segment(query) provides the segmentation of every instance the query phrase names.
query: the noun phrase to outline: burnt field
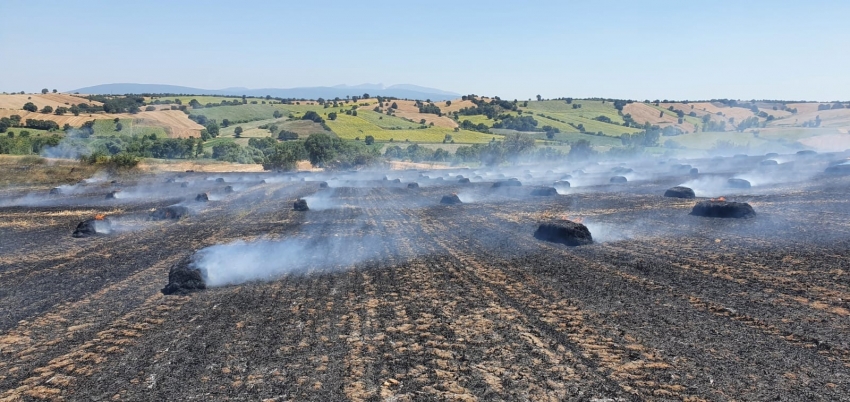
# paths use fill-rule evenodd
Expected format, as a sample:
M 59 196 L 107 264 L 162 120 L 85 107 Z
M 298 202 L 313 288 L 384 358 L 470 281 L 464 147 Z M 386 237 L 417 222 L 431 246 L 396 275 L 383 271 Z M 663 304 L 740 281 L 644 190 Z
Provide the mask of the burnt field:
M 279 174 L 195 173 L 137 177 L 123 182 L 104 178 L 61 188 L 6 188 L 0 198 L 0 400 L 595 400 L 846 400 L 850 386 L 850 177 L 824 173 L 847 155 L 789 156 L 773 164 L 761 164 L 765 157 L 521 168 Z M 533 237 L 540 223 L 561 217 L 584 222 L 594 243 L 573 247 Z M 742 219 L 690 215 L 696 202 L 719 196 L 751 205 L 756 214 Z M 199 268 L 207 282 L 204 290 L 167 295 L 161 293 L 174 266 Z M 80 222 L 99 215 L 110 221 L 109 232 L 78 238 L 71 237 Z M 697 199 L 663 197 L 675 185 L 693 188 Z M 296 199 L 306 200 L 309 211 L 292 210 Z M 729 185 L 729 179 L 748 180 L 749 188 Z M 446 195 L 461 202 L 440 203 Z

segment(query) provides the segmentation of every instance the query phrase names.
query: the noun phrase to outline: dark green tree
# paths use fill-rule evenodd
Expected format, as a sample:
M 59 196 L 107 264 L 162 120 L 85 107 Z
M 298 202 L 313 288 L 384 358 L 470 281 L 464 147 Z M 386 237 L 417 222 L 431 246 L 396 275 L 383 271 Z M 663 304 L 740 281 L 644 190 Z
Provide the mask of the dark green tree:
M 23 110 L 31 112 L 37 112 L 38 110 L 37 106 L 33 103 L 32 102 L 28 102 L 23 106 Z

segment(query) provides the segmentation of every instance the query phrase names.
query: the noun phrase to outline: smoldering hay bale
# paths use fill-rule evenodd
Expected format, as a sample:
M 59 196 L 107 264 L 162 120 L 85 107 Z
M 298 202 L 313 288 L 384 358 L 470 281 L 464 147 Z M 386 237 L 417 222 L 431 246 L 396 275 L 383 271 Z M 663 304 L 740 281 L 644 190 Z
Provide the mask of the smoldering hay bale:
M 568 181 L 564 180 L 560 180 L 553 183 L 555 184 L 553 185 L 556 189 L 559 188 L 569 188 L 571 187 L 571 183 Z
M 695 192 L 690 188 L 682 186 L 675 186 L 665 191 L 664 196 L 665 197 L 691 199 L 695 198 Z
M 556 189 L 553 187 L 546 187 L 544 188 L 540 188 L 532 190 L 531 195 L 534 196 L 554 196 L 558 194 Z
M 328 188 L 329 186 L 327 182 L 322 181 L 322 182 L 319 183 L 319 187 L 322 188 Z
M 220 177 L 215 180 L 215 182 L 220 183 L 224 183 L 225 181 L 225 179 Z
M 734 178 L 730 178 L 727 182 L 727 186 L 731 188 L 742 189 L 747 189 L 751 188 L 751 184 L 749 181 L 742 179 Z
M 760 166 L 776 166 L 779 164 L 778 161 L 777 161 L 773 159 L 768 159 L 760 162 Z
M 614 176 L 610 178 L 609 182 L 617 184 L 618 183 L 627 183 L 627 178 L 623 176 Z
M 839 165 L 829 166 L 825 171 L 826 174 L 835 175 L 850 175 L 850 164 L 837 164 Z
M 464 184 L 470 183 L 470 179 L 468 178 L 460 178 L 457 183 Z
M 121 190 L 114 190 L 106 195 L 105 198 L 106 199 L 115 199 L 119 198 L 119 197 Z
M 180 186 L 182 188 L 187 188 L 189 187 L 189 183 L 187 182 L 182 182 Z
M 515 179 L 511 179 L 507 180 L 499 181 L 493 183 L 492 187 L 494 188 L 507 187 L 515 187 L 522 186 L 522 184 L 519 180 Z
M 750 204 L 741 202 L 733 202 L 722 200 L 707 200 L 696 203 L 690 214 L 695 216 L 727 218 L 747 218 L 754 217 L 756 213 L 753 209 Z
M 556 220 L 547 222 L 541 223 L 538 228 L 534 233 L 534 237 L 540 240 L 563 244 L 569 246 L 577 246 L 591 244 L 593 241 L 592 236 L 589 230 L 584 224 L 567 220 Z
M 208 193 L 199 193 L 195 198 L 196 201 L 201 202 L 207 202 L 209 201 L 209 197 Z
M 166 207 L 155 209 L 148 217 L 153 220 L 178 220 L 190 216 L 190 211 L 187 207 L 178 205 L 174 205 Z
M 200 270 L 192 266 L 188 257 L 171 266 L 169 273 L 169 279 L 168 284 L 160 291 L 166 295 L 173 295 L 175 294 L 182 295 L 190 293 L 194 291 L 206 289 L 206 285 Z
M 62 193 L 62 192 L 61 188 L 57 187 L 55 187 L 51 189 L 49 193 L 51 195 L 61 195 Z
M 800 150 L 802 151 L 798 151 L 796 154 L 800 156 L 812 156 L 817 154 L 817 152 L 813 150 Z
M 460 204 L 462 203 L 457 194 L 452 194 L 450 195 L 446 195 L 442 197 L 440 203 L 442 204 L 451 205 Z
M 229 186 L 224 187 L 224 192 L 229 194 L 234 192 L 234 190 L 232 186 L 228 185 Z
M 298 199 L 294 202 L 293 207 L 294 211 L 309 211 L 309 208 L 307 204 L 307 201 L 303 199 Z
M 407 188 L 411 189 L 418 188 L 419 188 L 419 184 L 415 182 L 410 182 L 412 183 L 408 183 Z
M 82 238 L 97 235 L 109 234 L 111 231 L 111 221 L 107 218 L 101 217 L 90 218 L 79 223 L 72 235 L 72 237 L 78 238 Z
M 690 175 L 693 176 L 698 176 L 699 172 L 699 169 L 697 168 L 692 168 L 689 172 Z

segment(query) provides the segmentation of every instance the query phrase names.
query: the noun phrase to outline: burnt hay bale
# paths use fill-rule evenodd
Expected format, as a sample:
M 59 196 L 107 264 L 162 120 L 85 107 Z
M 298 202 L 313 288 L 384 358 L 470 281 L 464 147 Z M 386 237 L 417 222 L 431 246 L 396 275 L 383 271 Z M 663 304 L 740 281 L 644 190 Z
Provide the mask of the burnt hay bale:
M 515 179 L 512 178 L 512 179 L 494 182 L 492 186 L 493 188 L 508 187 L 515 187 L 522 186 L 522 184 L 519 180 Z
M 565 180 L 569 180 L 573 178 L 572 175 L 568 174 L 561 176 L 560 180 L 564 181 Z
M 200 193 L 195 197 L 195 201 L 202 202 L 207 202 L 209 201 L 209 197 L 208 193 Z
M 55 187 L 51 189 L 49 193 L 51 195 L 60 195 L 62 194 L 62 190 L 58 187 Z
M 748 203 L 717 200 L 707 200 L 696 203 L 690 214 L 695 216 L 727 218 L 749 218 L 755 216 L 755 211 Z
M 309 208 L 305 199 L 298 199 L 294 202 L 293 206 L 293 210 L 298 211 L 309 211 Z
M 176 179 L 172 177 L 170 178 L 169 178 L 164 182 L 167 183 L 175 183 Z
M 319 183 L 319 187 L 322 188 L 328 188 L 329 186 L 327 182 L 322 181 L 322 182 Z
M 224 192 L 227 193 L 233 193 L 234 191 L 233 187 L 229 185 L 225 187 L 224 188 Z
M 682 186 L 675 186 L 665 191 L 664 197 L 681 198 L 686 199 L 691 199 L 695 198 L 695 192 L 690 188 Z
M 470 183 L 470 179 L 468 178 L 460 178 L 457 182 L 463 184 Z
M 826 174 L 835 175 L 850 175 L 850 164 L 837 164 L 839 165 L 829 166 L 825 171 Z
M 742 189 L 750 189 L 752 184 L 748 181 L 743 179 L 734 178 L 730 178 L 727 182 L 727 186 L 731 188 Z
M 446 195 L 442 197 L 440 203 L 443 204 L 449 205 L 462 204 L 462 203 L 457 194 L 452 194 L 450 195 Z
M 592 236 L 588 228 L 583 224 L 567 220 L 558 220 L 549 222 L 541 223 L 538 228 L 534 233 L 534 237 L 540 240 L 563 244 L 569 246 L 577 246 L 591 244 L 593 241 Z
M 627 178 L 623 176 L 614 176 L 610 178 L 609 182 L 612 183 L 618 184 L 619 183 L 627 183 Z
M 692 169 L 692 165 L 688 164 L 675 164 L 671 166 L 671 170 L 675 172 L 682 172 L 689 171 Z
M 542 188 L 534 189 L 531 193 L 532 196 L 554 196 L 558 194 L 556 189 L 553 187 L 544 187 L 546 188 Z
M 412 189 L 419 188 L 419 184 L 415 182 L 412 182 L 407 184 L 407 188 Z
M 760 162 L 760 166 L 776 166 L 779 164 L 778 161 L 777 161 L 773 159 L 768 159 Z
M 812 156 L 817 154 L 817 152 L 812 150 L 800 150 L 802 151 L 798 151 L 796 154 L 800 156 Z
M 554 187 L 557 189 L 558 188 L 569 188 L 571 187 L 571 183 L 569 181 L 563 180 L 559 180 L 554 183 Z
M 689 174 L 692 176 L 697 176 L 699 173 L 699 169 L 697 168 L 692 168 L 691 170 L 690 168 Z
M 168 284 L 160 291 L 166 295 L 184 295 L 194 291 L 206 289 L 206 285 L 204 281 L 203 276 L 200 270 L 191 266 L 189 262 L 189 258 L 185 258 L 170 268 Z
M 72 234 L 72 237 L 78 238 L 82 238 L 97 235 L 107 234 L 111 232 L 111 221 L 106 218 L 99 219 L 95 218 L 91 218 L 83 221 L 78 224 L 75 230 Z
M 182 188 L 187 188 L 189 187 L 189 183 L 187 182 L 182 182 L 180 186 Z
M 114 190 L 106 195 L 105 198 L 106 199 L 117 199 L 119 194 L 120 194 L 120 190 Z
M 190 211 L 187 207 L 183 206 L 176 205 L 172 205 L 167 207 L 155 209 L 148 217 L 152 220 L 177 220 L 181 219 L 190 215 Z
M 220 177 L 220 178 L 215 179 L 215 182 L 220 183 L 224 183 L 225 181 L 225 179 Z

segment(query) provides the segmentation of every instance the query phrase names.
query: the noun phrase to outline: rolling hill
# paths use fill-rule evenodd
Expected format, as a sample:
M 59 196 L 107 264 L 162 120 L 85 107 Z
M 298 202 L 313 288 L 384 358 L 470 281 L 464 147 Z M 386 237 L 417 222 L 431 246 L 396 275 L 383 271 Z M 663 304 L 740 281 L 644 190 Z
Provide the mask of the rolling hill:
M 76 89 L 68 92 L 86 94 L 140 94 L 145 93 L 206 95 L 245 96 L 263 97 L 267 96 L 284 98 L 305 99 L 316 99 L 320 98 L 331 99 L 338 97 L 343 99 L 347 96 L 360 96 L 367 92 L 373 96 L 379 96 L 394 97 L 404 99 L 417 99 L 448 100 L 459 98 L 459 94 L 442 90 L 406 84 L 396 85 L 385 87 L 381 84 L 370 84 L 354 86 L 343 85 L 328 87 L 271 88 L 255 89 L 242 88 L 204 89 L 181 86 L 154 84 L 122 83 L 114 83 Z

